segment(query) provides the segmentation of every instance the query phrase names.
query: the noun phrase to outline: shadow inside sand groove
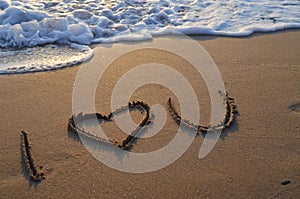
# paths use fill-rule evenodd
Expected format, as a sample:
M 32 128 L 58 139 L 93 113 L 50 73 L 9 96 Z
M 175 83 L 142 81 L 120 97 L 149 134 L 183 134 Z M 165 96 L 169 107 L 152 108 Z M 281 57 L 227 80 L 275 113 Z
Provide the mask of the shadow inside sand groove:
M 231 126 L 228 128 L 223 130 L 220 136 L 220 139 L 225 140 L 229 134 L 233 133 L 237 133 L 239 130 L 239 125 L 237 119 L 237 118 L 241 116 L 240 115 L 238 112 L 234 117 L 234 121 L 232 125 L 233 126 Z
M 22 144 L 22 138 L 20 138 L 20 156 L 21 162 L 20 160 L 22 171 L 22 173 L 25 179 L 28 180 L 29 185 L 30 187 L 34 186 L 35 187 L 39 185 L 40 181 L 33 181 L 30 176 L 30 172 L 28 170 L 26 166 L 26 162 L 25 155 Z

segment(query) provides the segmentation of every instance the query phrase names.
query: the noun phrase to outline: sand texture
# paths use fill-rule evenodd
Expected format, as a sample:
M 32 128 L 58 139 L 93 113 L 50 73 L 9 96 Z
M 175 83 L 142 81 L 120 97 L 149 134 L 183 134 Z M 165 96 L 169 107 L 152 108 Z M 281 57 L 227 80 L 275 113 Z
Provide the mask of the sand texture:
M 75 78 L 80 66 L 75 66 L 61 70 L 19 75 L 0 76 L 0 130 L 1 134 L 0 145 L 0 198 L 162 198 L 297 198 L 300 194 L 300 44 L 300 31 L 292 30 L 271 34 L 258 34 L 244 38 L 235 38 L 199 36 L 194 37 L 209 53 L 217 65 L 224 80 L 226 89 L 235 100 L 240 115 L 231 128 L 225 131 L 210 154 L 202 160 L 198 158 L 199 149 L 203 140 L 203 136 L 198 136 L 184 155 L 166 168 L 153 172 L 142 174 L 132 174 L 116 171 L 104 165 L 93 157 L 73 134 L 68 131 L 67 124 L 72 112 L 72 94 Z M 154 50 L 144 50 L 130 53 L 114 62 L 105 73 L 96 93 L 96 110 L 106 116 L 110 111 L 110 97 L 115 83 L 125 72 L 137 65 L 150 62 L 162 63 L 172 67 L 186 76 L 191 82 L 198 96 L 201 110 L 201 123 L 207 125 L 210 118 L 210 106 L 208 91 L 202 79 L 189 65 L 185 60 L 165 52 L 158 52 Z M 167 115 L 167 121 L 160 133 L 148 139 L 139 139 L 133 149 L 134 152 L 147 152 L 155 150 L 167 144 L 174 136 L 178 127 L 170 115 Z M 36 165 L 42 165 L 45 178 L 40 182 L 33 182 L 26 174 L 21 155 L 22 144 L 20 136 L 22 130 L 28 132 Z M 167 101 L 170 96 L 174 101 L 174 106 L 178 106 L 175 96 L 169 89 L 159 85 L 148 85 L 141 88 L 134 93 L 131 100 L 142 100 L 150 105 L 158 103 L 167 108 Z M 125 134 L 111 134 L 119 128 L 111 122 L 103 126 L 108 135 L 121 140 Z M 101 50 L 95 48 L 94 60 L 101 61 Z M 282 186 L 281 182 L 290 180 L 289 184 Z M 137 122 L 141 117 L 136 113 Z

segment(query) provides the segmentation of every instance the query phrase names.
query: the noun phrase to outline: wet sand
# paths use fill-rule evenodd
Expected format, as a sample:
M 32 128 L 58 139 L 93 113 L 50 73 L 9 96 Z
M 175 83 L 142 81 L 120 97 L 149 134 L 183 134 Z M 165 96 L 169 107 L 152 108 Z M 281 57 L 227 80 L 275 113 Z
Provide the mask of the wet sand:
M 235 99 L 240 115 L 232 128 L 224 132 L 211 153 L 203 159 L 198 158 L 199 149 L 203 140 L 201 136 L 197 137 L 184 155 L 167 167 L 158 171 L 142 174 L 130 174 L 117 171 L 105 166 L 93 157 L 80 142 L 67 131 L 67 122 L 72 113 L 72 93 L 74 83 L 79 66 L 54 71 L 31 74 L 0 76 L 0 111 L 1 131 L 0 150 L 1 157 L 0 168 L 0 198 L 118 198 L 122 197 L 139 198 L 295 198 L 300 195 L 300 69 L 300 32 L 296 30 L 275 33 L 259 34 L 244 38 L 232 38 L 205 36 L 197 36 L 193 37 L 207 50 L 217 65 L 225 83 L 225 87 Z M 185 75 L 191 82 L 198 96 L 201 110 L 201 123 L 207 124 L 210 118 L 209 99 L 203 80 L 189 67 L 187 62 L 170 54 L 148 50 L 131 53 L 117 61 L 106 71 L 97 90 L 96 107 L 97 111 L 107 114 L 110 110 L 110 98 L 113 86 L 124 73 L 135 65 L 154 60 L 172 67 Z M 20 149 L 20 139 L 21 129 L 29 132 L 36 163 L 43 165 L 46 179 L 39 183 L 31 183 L 22 172 Z M 137 152 L 152 151 L 166 145 L 174 136 L 178 127 L 168 114 L 167 123 L 160 133 L 152 138 L 138 140 L 133 150 Z M 174 97 L 169 89 L 156 85 L 148 85 L 135 92 L 131 99 L 140 99 L 150 104 L 159 103 L 166 107 L 168 97 Z M 101 61 L 101 53 L 96 47 L 94 58 Z M 104 127 L 108 132 L 116 129 L 114 125 Z M 292 181 L 287 186 L 280 183 L 286 180 Z

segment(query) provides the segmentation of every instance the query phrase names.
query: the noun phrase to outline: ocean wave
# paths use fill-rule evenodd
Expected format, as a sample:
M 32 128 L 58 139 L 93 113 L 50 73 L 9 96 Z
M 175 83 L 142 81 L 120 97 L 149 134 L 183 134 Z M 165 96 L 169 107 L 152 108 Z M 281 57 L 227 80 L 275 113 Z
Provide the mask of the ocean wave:
M 206 1 L 180 0 L 154 0 L 150 1 L 138 0 L 105 1 L 95 0 L 69 0 L 57 1 L 43 0 L 39 1 L 35 0 L 14 0 L 10 1 L 4 0 L 0 0 L 0 47 L 5 48 L 24 48 L 56 43 L 70 45 L 75 44 L 88 46 L 94 43 L 112 42 L 136 40 L 146 40 L 151 38 L 156 35 L 184 33 L 182 34 L 198 34 L 215 35 L 238 36 L 247 36 L 255 32 L 268 32 L 291 28 L 300 28 L 300 2 L 292 0 L 272 0 L 258 1 L 240 0 L 216 1 L 210 0 Z

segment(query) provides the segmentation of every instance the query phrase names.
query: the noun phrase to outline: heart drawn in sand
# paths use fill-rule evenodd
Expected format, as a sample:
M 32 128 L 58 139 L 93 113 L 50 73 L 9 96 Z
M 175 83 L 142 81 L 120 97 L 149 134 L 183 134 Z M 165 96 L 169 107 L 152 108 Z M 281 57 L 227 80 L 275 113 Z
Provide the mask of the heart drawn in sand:
M 68 128 L 70 131 L 76 134 L 79 134 L 86 137 L 94 139 L 97 141 L 111 144 L 119 148 L 126 150 L 130 149 L 132 146 L 133 141 L 137 138 L 137 136 L 142 130 L 144 126 L 149 124 L 151 122 L 150 117 L 150 109 L 149 105 L 141 101 L 132 101 L 134 102 L 129 102 L 127 106 L 122 107 L 107 115 L 103 115 L 99 113 L 89 113 L 85 114 L 81 113 L 74 115 L 69 119 Z M 96 118 L 100 124 L 103 122 L 112 122 L 113 120 L 112 119 L 127 110 L 131 111 L 136 110 L 142 111 L 140 112 L 145 114 L 144 115 L 141 121 L 138 125 L 136 129 L 124 139 L 121 141 L 100 137 L 90 132 L 85 130 L 78 125 L 80 122 L 84 122 L 86 120 Z

